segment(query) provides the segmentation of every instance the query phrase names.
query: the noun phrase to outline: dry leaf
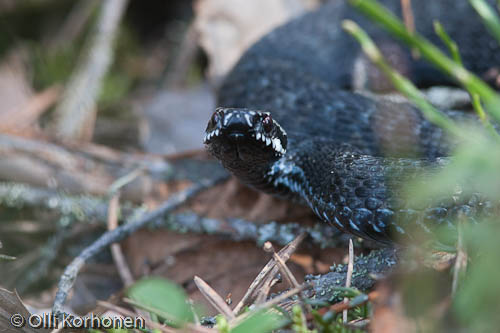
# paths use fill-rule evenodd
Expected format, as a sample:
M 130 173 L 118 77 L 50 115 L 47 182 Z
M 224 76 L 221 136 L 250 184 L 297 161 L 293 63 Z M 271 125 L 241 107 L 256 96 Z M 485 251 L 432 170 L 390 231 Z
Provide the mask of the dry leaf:
M 195 27 L 200 37 L 200 43 L 206 52 L 210 60 L 209 77 L 217 79 L 223 76 L 235 63 L 246 49 L 262 36 L 277 26 L 302 13 L 315 5 L 317 1 L 305 0 L 255 0 L 251 1 L 243 0 L 226 1 L 222 0 L 198 0 L 194 5 L 196 16 Z

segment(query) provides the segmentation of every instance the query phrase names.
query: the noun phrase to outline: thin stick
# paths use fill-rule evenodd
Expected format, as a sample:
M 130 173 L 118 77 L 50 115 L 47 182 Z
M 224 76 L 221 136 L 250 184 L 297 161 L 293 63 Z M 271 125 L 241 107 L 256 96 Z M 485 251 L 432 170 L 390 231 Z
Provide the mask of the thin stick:
M 401 4 L 402 10 L 403 20 L 408 31 L 409 32 L 413 34 L 415 31 L 415 26 L 413 12 L 411 6 L 411 0 L 401 0 Z M 415 59 L 419 59 L 420 55 L 419 51 L 415 48 L 412 48 L 412 57 Z
M 267 252 L 272 251 L 273 255 L 274 260 L 275 259 L 278 266 L 283 275 L 286 279 L 292 288 L 296 288 L 300 287 L 300 285 L 297 280 L 284 261 L 275 251 L 271 243 L 270 242 L 266 242 L 264 248 Z M 309 311 L 309 313 L 312 309 L 310 305 L 305 302 L 306 298 L 301 291 L 300 296 L 301 298 L 304 302 L 305 306 Z
M 468 258 L 463 241 L 463 225 L 464 221 L 460 220 L 458 226 L 457 254 L 455 259 L 455 263 L 453 269 L 452 292 L 452 296 L 455 296 L 459 283 L 460 277 L 465 273 L 467 266 L 467 262 Z
M 235 316 L 230 308 L 226 303 L 222 297 L 202 279 L 195 275 L 194 280 L 195 284 L 203 295 L 217 311 L 224 315 L 228 320 L 234 320 Z
M 90 133 L 88 126 L 95 119 L 96 111 L 96 100 L 102 84 L 103 79 L 109 68 L 113 59 L 113 42 L 117 33 L 121 18 L 127 6 L 128 0 L 109 0 L 102 3 L 99 18 L 88 47 L 86 48 L 88 52 L 79 64 L 69 81 L 63 94 L 61 102 L 55 110 L 55 122 L 53 126 L 57 135 L 61 138 L 69 139 L 88 138 Z
M 230 322 L 230 324 L 233 328 L 235 326 L 249 316 L 261 309 L 268 309 L 274 306 L 291 297 L 300 293 L 305 289 L 311 285 L 303 284 L 296 288 L 291 289 L 285 292 L 274 298 L 256 306 L 252 311 L 244 313 L 235 318 L 235 320 Z
M 120 244 L 116 243 L 111 244 L 111 253 L 121 279 L 126 288 L 134 283 L 134 279 L 126 261 L 121 248 Z M 113 195 L 111 199 L 109 204 L 108 215 L 108 230 L 110 231 L 116 229 L 118 226 L 119 197 L 118 192 L 117 194 Z
M 347 273 L 345 288 L 350 288 L 352 279 L 353 267 L 354 258 L 353 245 L 352 239 L 350 239 L 349 242 L 348 266 Z M 343 322 L 347 324 L 348 309 L 344 309 L 346 310 L 343 310 Z M 349 300 L 346 296 L 344 299 L 344 303 L 348 304 Z
M 62 312 L 64 303 L 67 297 L 68 293 L 72 287 L 79 272 L 87 260 L 95 255 L 111 244 L 122 240 L 129 236 L 140 228 L 174 210 L 200 192 L 215 185 L 226 178 L 224 177 L 210 180 L 194 185 L 187 189 L 179 193 L 175 194 L 156 209 L 138 218 L 132 220 L 111 231 L 107 231 L 92 244 L 83 250 L 66 268 L 58 284 L 58 290 L 55 297 L 53 308 L 53 312 L 57 314 Z
M 411 0 L 401 0 L 401 4 L 403 16 L 403 20 L 408 31 L 408 32 L 413 33 L 415 32 L 415 26 L 413 12 L 411 6 Z
M 3 113 L 0 117 L 0 130 L 5 133 L 22 133 L 28 129 L 36 122 L 37 122 L 41 115 L 46 111 L 56 102 L 61 90 L 60 86 L 54 85 L 33 96 L 23 105 L 7 112 Z
M 280 256 L 275 252 L 274 248 L 271 243 L 269 241 L 264 244 L 264 250 L 273 254 L 273 258 L 274 258 L 281 272 L 291 287 L 294 288 L 298 287 L 300 285 L 290 270 L 286 265 L 286 264 Z
M 276 261 L 272 258 L 261 271 L 252 283 L 240 302 L 236 306 L 233 310 L 234 315 L 238 315 L 245 305 L 247 305 L 253 297 L 256 290 L 270 277 L 272 279 L 279 269 L 276 265 Z M 306 233 L 301 233 L 291 242 L 278 252 L 278 253 L 283 260 L 286 261 L 290 258 L 291 254 L 296 250 L 298 246 L 306 236 Z

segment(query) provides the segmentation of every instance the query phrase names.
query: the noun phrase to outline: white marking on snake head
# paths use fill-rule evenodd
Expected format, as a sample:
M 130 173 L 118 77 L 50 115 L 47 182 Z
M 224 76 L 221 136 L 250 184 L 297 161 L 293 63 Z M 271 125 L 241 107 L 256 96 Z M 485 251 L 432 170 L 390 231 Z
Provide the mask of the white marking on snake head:
M 249 127 L 253 127 L 253 125 L 251 121 L 250 116 L 249 114 L 244 114 L 244 117 Z
M 224 126 L 228 126 L 227 125 L 230 119 L 233 115 L 233 113 L 230 113 L 226 115 L 224 119 Z
M 282 152 L 283 149 L 282 148 L 281 142 L 279 138 L 275 138 L 271 141 L 273 141 L 273 145 L 274 149 L 280 152 Z

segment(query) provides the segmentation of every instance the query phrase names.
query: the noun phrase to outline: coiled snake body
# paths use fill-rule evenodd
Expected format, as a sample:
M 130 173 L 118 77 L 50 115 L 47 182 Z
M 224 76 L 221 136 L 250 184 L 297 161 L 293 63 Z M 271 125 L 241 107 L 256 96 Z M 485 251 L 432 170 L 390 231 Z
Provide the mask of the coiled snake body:
M 218 108 L 208 123 L 204 141 L 210 153 L 243 182 L 263 191 L 308 204 L 320 218 L 343 230 L 364 238 L 389 243 L 396 238 L 407 237 L 415 225 L 428 232 L 435 225 L 448 225 L 453 229 L 453 219 L 459 212 L 472 215 L 490 206 L 476 196 L 457 201 L 415 209 L 408 207 L 397 191 L 407 180 L 409 171 L 446 164 L 450 145 L 442 130 L 425 120 L 418 109 L 406 103 L 397 103 L 365 96 L 351 91 L 353 87 L 379 89 L 382 79 L 363 57 L 356 42 L 341 29 L 340 22 L 347 18 L 354 20 L 369 32 L 398 69 L 420 86 L 450 83 L 448 79 L 422 60 L 414 60 L 405 47 L 358 14 L 343 1 L 333 1 L 274 30 L 249 49 L 227 77 L 218 94 Z M 412 3 L 417 31 L 439 45 L 432 27 L 433 20 L 437 19 L 461 48 L 462 59 L 466 67 L 481 75 L 500 63 L 500 50 L 466 0 L 425 0 Z M 384 0 L 383 4 L 396 13 L 401 13 L 400 0 Z M 444 111 L 455 119 L 472 117 L 461 112 Z

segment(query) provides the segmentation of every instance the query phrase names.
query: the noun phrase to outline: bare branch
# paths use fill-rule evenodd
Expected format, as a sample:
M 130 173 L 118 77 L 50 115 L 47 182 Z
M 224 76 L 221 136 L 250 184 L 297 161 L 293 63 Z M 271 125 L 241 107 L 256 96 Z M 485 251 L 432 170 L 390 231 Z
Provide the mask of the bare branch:
M 113 41 L 117 32 L 120 20 L 125 10 L 128 0 L 107 0 L 102 3 L 101 13 L 89 47 L 87 48 L 88 52 L 72 76 L 68 85 L 63 94 L 62 100 L 55 112 L 55 121 L 53 125 L 57 136 L 67 139 L 89 139 L 91 133 L 88 129 L 94 127 L 88 125 L 93 122 L 96 115 L 96 100 L 100 91 L 102 81 L 113 59 Z

